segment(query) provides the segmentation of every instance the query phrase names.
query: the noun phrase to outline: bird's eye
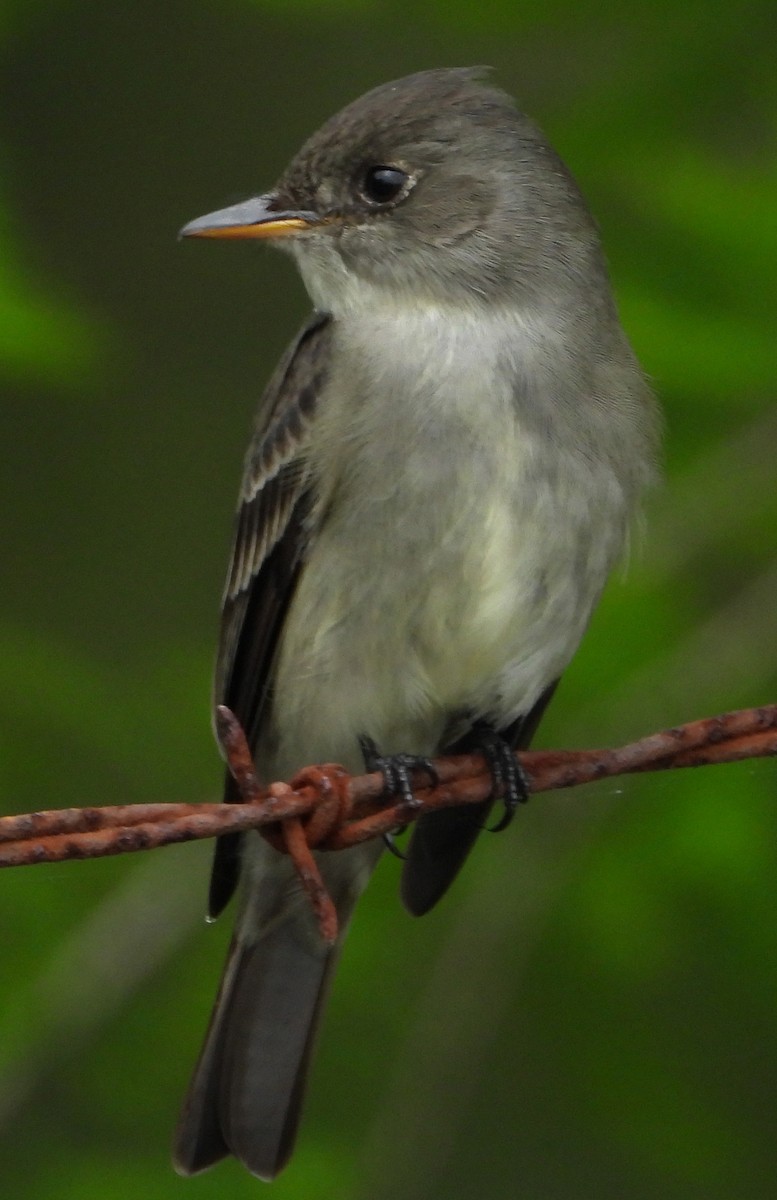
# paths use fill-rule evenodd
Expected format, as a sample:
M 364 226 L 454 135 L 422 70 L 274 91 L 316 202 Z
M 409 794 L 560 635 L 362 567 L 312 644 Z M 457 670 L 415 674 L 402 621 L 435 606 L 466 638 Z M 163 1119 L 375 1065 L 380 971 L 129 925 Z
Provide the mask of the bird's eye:
M 409 178 L 405 172 L 398 168 L 385 165 L 377 165 L 369 168 L 365 173 L 361 186 L 361 190 L 366 199 L 375 204 L 384 204 L 396 199 L 406 186 Z

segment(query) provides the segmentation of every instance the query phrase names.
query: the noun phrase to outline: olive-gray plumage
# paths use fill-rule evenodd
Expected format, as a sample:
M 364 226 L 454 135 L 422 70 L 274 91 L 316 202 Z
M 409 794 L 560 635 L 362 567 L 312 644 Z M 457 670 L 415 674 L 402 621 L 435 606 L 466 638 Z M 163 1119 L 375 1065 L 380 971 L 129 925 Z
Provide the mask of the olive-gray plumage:
M 558 678 L 573 655 L 608 575 L 624 546 L 640 494 L 651 476 L 657 429 L 653 403 L 617 317 L 595 226 L 567 169 L 533 124 L 475 70 L 427 71 L 376 89 L 341 111 L 310 139 L 269 194 L 190 223 L 184 235 L 270 237 L 294 256 L 316 311 L 278 368 L 263 401 L 246 463 L 224 609 L 215 693 L 243 722 L 263 779 L 287 778 L 304 763 L 333 760 L 360 769 L 359 737 L 368 736 L 385 753 L 429 754 L 466 744 L 475 723 L 486 722 L 516 745 L 527 745 Z M 272 1179 L 291 1153 L 318 1016 L 339 948 L 324 946 L 287 860 L 257 836 L 221 840 L 215 864 L 210 907 L 223 908 L 242 869 L 240 910 L 222 987 L 177 1133 L 176 1164 L 183 1173 L 197 1172 L 231 1151 L 258 1176 Z M 401 892 L 411 912 L 425 912 L 444 892 L 476 838 L 484 812 L 462 809 L 423 818 L 412 834 Z M 381 848 L 370 845 L 320 858 L 344 931 Z

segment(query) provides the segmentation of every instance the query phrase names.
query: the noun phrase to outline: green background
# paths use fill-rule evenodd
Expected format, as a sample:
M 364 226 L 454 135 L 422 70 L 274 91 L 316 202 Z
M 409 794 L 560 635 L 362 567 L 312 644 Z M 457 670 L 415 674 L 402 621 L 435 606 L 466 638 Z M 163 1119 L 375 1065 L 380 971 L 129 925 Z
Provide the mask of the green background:
M 776 699 L 777 205 L 777 10 L 772 3 L 543 1 L 416 3 L 6 0 L 0 15 L 0 454 L 0 806 L 5 813 L 62 805 L 216 798 L 221 770 L 209 730 L 210 669 L 241 456 L 261 385 L 308 305 L 289 261 L 250 245 L 176 243 L 183 222 L 269 186 L 303 138 L 337 108 L 373 84 L 431 65 L 486 64 L 543 126 L 577 175 L 601 225 L 624 322 L 667 412 L 666 485 L 649 503 L 646 530 L 610 590 L 543 726 L 538 745 L 610 745 L 687 719 Z M 272 1195 L 368 1200 L 491 1197 L 578 1200 L 768 1200 L 777 1193 L 777 872 L 774 762 L 626 780 L 534 801 L 504 837 L 483 839 L 451 897 L 423 922 L 407 918 L 397 901 L 398 863 L 385 860 L 360 910 L 335 987 L 296 1156 Z M 4 872 L 0 881 L 0 1174 L 4 1195 L 34 1199 L 254 1197 L 265 1187 L 231 1162 L 191 1182 L 173 1176 L 167 1155 L 171 1128 L 214 993 L 230 922 L 202 925 L 209 847 L 200 844 L 121 859 Z

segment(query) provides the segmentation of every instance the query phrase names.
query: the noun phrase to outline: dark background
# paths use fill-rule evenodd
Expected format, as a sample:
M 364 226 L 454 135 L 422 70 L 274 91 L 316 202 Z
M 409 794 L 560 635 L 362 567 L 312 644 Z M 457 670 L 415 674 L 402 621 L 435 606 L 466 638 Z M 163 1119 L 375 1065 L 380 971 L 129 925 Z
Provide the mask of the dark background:
M 217 797 L 221 770 L 209 730 L 210 668 L 241 458 L 261 385 L 308 305 L 289 261 L 248 244 L 177 244 L 175 231 L 190 218 L 267 188 L 306 135 L 340 106 L 374 84 L 428 66 L 485 63 L 543 126 L 576 173 L 601 224 L 624 322 L 665 406 L 667 485 L 651 500 L 626 573 L 615 578 L 543 727 L 540 745 L 609 745 L 686 719 L 776 699 L 776 488 L 777 90 L 777 11 L 770 2 L 597 4 L 593 0 L 293 3 L 30 1 L 5 4 L 0 23 L 0 453 L 0 807 L 4 813 L 63 805 Z M 767 1200 L 775 1194 L 777 866 L 773 762 L 628 780 L 534 801 L 502 838 L 484 838 L 451 898 L 422 922 L 409 919 L 397 902 L 398 863 L 386 860 L 361 907 L 335 988 L 296 1157 L 273 1196 L 421 1200 L 530 1196 L 539 1200 Z M 0 880 L 0 1172 L 4 1194 L 39 1200 L 254 1196 L 264 1187 L 231 1162 L 192 1182 L 176 1179 L 167 1161 L 171 1127 L 215 990 L 229 924 L 202 926 L 208 846 L 186 846 L 128 858 L 6 872 Z

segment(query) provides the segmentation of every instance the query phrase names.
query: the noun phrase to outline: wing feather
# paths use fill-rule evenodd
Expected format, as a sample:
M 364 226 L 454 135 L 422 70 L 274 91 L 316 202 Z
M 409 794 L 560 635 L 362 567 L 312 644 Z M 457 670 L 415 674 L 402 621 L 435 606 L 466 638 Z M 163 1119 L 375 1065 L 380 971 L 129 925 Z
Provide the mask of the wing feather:
M 246 460 L 236 519 L 232 554 L 223 601 L 221 632 L 214 687 L 215 704 L 227 704 L 240 720 L 252 748 L 256 747 L 265 713 L 273 660 L 305 550 L 307 516 L 310 505 L 311 481 L 306 449 L 314 416 L 326 380 L 331 335 L 330 318 L 317 315 L 305 326 L 280 363 L 266 391 Z M 219 838 L 215 855 L 209 905 L 210 916 L 216 916 L 227 903 L 236 886 L 239 867 L 239 834 Z M 240 801 L 233 783 L 228 775 L 224 799 L 228 802 Z

